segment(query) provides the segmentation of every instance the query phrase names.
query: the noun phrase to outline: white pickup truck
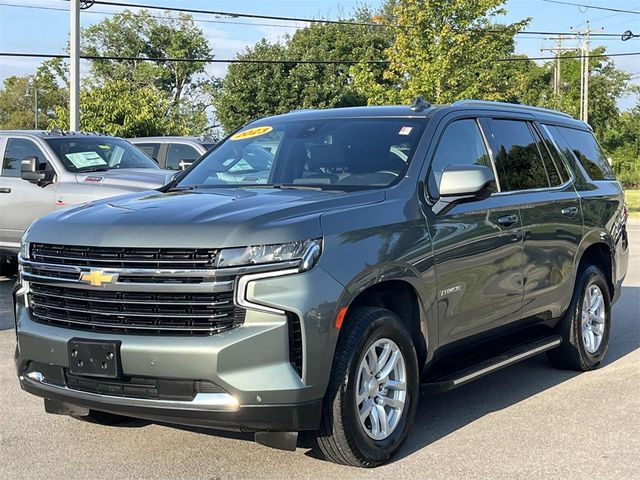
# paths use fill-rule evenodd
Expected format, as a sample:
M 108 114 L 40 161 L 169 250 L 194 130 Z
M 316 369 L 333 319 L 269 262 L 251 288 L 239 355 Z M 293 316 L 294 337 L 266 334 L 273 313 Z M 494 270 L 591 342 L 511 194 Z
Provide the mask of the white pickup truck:
M 18 253 L 22 233 L 34 220 L 50 212 L 67 206 L 132 192 L 157 188 L 165 184 L 176 173 L 161 169 L 152 159 L 123 139 L 117 137 L 77 132 L 66 132 L 57 129 L 50 131 L 0 131 L 0 235 L 0 257 L 13 257 Z

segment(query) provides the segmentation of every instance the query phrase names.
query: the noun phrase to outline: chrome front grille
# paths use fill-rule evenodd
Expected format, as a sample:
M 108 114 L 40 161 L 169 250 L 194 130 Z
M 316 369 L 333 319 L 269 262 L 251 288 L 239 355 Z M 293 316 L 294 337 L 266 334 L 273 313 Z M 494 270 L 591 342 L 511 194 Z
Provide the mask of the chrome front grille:
M 179 335 L 216 334 L 238 327 L 244 322 L 245 310 L 234 303 L 235 272 L 214 270 L 211 262 L 215 261 L 215 250 L 161 249 L 74 247 L 56 245 L 32 244 L 29 259 L 20 258 L 23 279 L 29 283 L 29 304 L 34 321 L 73 329 L 134 334 Z M 141 258 L 141 252 L 146 252 L 147 258 Z
M 37 320 L 46 323 L 74 328 L 126 333 L 185 334 L 214 334 L 229 330 L 242 324 L 244 320 L 244 311 L 233 304 L 233 291 L 216 294 L 185 294 L 105 292 L 94 290 L 59 287 L 33 283 L 30 287 L 29 299 L 33 317 Z
M 108 268 L 179 269 L 213 269 L 218 250 L 213 249 L 150 248 L 93 247 L 89 246 L 73 246 L 38 243 L 31 243 L 30 248 L 30 259 L 36 262 L 51 264 Z

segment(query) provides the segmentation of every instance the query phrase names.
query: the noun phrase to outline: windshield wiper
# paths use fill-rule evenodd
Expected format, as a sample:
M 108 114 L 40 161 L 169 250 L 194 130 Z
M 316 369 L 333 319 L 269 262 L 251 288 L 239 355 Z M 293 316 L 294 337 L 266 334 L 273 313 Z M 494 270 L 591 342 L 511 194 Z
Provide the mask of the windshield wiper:
M 165 191 L 167 192 L 175 192 L 184 191 L 193 190 L 197 188 L 196 186 L 175 186 L 167 190 Z
M 97 172 L 108 171 L 109 167 L 107 166 L 103 166 L 105 167 L 86 167 L 80 168 L 76 170 L 76 173 L 86 173 Z

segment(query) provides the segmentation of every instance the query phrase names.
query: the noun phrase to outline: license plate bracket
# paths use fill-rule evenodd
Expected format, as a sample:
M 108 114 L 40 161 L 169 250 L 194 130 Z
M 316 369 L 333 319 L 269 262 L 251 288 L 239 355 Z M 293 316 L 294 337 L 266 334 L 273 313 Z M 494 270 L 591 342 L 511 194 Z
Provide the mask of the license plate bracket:
M 106 378 L 117 378 L 121 376 L 122 372 L 120 357 L 121 341 L 112 341 L 92 340 L 73 338 L 67 343 L 70 373 L 75 375 L 90 376 Z

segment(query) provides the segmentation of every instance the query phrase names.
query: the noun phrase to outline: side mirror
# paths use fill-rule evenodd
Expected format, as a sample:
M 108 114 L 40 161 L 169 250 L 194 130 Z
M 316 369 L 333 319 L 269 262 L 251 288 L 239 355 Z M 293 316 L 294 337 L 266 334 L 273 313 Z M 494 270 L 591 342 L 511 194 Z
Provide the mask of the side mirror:
M 53 180 L 51 172 L 41 171 L 39 167 L 38 157 L 27 157 L 21 161 L 21 178 L 31 183 L 43 186 L 49 183 Z
M 496 184 L 494 175 L 492 170 L 488 167 L 480 165 L 449 165 L 442 173 L 439 186 L 439 193 L 440 197 L 433 208 L 434 213 L 438 214 L 442 212 L 456 204 L 485 199 L 489 197 L 492 193 L 496 191 Z

